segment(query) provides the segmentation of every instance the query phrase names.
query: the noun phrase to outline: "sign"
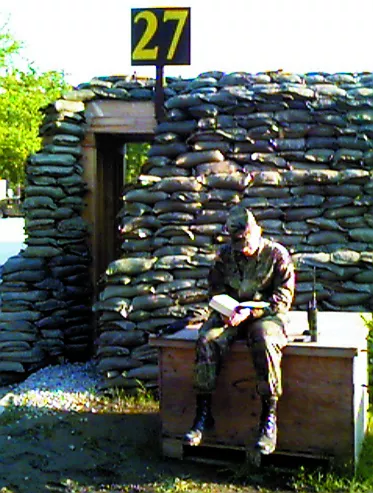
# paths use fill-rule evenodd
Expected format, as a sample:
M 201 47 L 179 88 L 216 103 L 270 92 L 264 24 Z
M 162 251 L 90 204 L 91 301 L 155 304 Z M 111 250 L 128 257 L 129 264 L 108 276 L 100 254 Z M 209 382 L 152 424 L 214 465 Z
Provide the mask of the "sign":
M 190 65 L 190 33 L 191 29 L 190 14 L 190 8 L 172 7 L 174 8 L 153 8 L 131 9 L 131 65 L 154 65 L 158 66 L 171 65 Z

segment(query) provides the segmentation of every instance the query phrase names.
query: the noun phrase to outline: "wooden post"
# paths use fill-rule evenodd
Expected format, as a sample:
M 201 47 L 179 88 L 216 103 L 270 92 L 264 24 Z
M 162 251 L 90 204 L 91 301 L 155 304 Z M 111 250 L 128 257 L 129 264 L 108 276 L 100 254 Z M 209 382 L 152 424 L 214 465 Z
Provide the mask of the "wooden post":
M 296 341 L 307 326 L 307 311 L 290 311 L 288 328 L 289 342 L 285 349 L 282 368 L 284 391 L 279 403 L 278 416 L 279 433 L 276 453 L 317 459 L 334 457 L 336 464 L 356 467 L 367 428 L 368 384 L 367 361 L 367 330 L 360 313 L 348 312 L 319 312 L 318 319 L 320 332 L 317 342 L 291 342 L 292 337 Z M 260 414 L 260 401 L 256 389 L 256 377 L 254 368 L 245 340 L 239 340 L 234 343 L 219 376 L 218 387 L 213 397 L 212 410 L 216 426 L 207 432 L 202 447 L 184 447 L 183 435 L 193 421 L 195 392 L 193 388 L 193 368 L 195 356 L 195 342 L 198 336 L 198 326 L 190 326 L 174 334 L 150 338 L 150 346 L 159 348 L 159 379 L 161 402 L 160 408 L 162 445 L 163 453 L 167 456 L 181 459 L 185 457 L 211 462 L 212 456 L 207 453 L 209 449 L 218 460 L 222 459 L 226 452 L 238 450 L 247 455 L 254 449 Z
M 155 97 L 155 108 L 156 118 L 159 124 L 164 120 L 164 99 L 163 80 L 164 66 L 162 65 L 158 66 L 157 64 L 156 69 L 156 74 Z

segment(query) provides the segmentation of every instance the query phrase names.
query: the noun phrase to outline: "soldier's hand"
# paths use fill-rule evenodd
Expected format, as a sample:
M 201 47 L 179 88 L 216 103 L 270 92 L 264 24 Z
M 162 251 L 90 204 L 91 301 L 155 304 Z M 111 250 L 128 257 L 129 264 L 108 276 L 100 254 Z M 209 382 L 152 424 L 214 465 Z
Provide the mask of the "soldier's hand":
M 236 326 L 248 319 L 251 315 L 252 311 L 250 308 L 237 306 L 234 310 L 231 316 L 228 321 L 228 324 L 232 326 Z

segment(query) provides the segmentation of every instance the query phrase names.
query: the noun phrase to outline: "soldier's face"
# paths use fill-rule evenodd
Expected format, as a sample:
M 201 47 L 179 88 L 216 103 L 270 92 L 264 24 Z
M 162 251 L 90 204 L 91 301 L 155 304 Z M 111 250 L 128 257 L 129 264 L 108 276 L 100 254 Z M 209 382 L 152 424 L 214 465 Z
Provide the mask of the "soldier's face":
M 248 256 L 252 255 L 258 250 L 260 242 L 261 235 L 261 231 L 260 227 L 252 227 L 244 230 L 244 231 L 231 234 L 232 247 L 235 251 L 239 251 L 243 253 Z

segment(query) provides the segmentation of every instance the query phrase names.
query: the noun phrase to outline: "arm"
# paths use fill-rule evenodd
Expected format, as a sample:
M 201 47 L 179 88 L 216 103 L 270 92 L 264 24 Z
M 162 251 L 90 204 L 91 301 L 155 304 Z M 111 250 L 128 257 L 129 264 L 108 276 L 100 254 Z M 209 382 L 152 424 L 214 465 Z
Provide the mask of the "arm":
M 224 252 L 221 248 L 217 253 L 214 263 L 209 272 L 208 279 L 208 289 L 210 298 L 214 295 L 226 293 L 226 289 L 224 279 Z
M 252 312 L 252 318 L 260 318 L 267 315 L 273 315 L 279 313 L 286 313 L 290 310 L 294 295 L 295 285 L 295 277 L 294 268 L 290 254 L 282 245 L 277 245 L 274 251 L 274 267 L 272 287 L 272 294 L 270 295 L 268 300 L 270 304 L 269 308 L 259 309 L 254 309 Z

